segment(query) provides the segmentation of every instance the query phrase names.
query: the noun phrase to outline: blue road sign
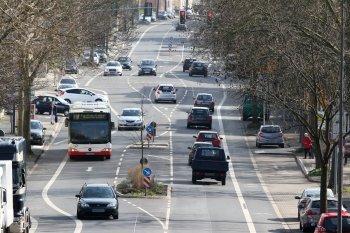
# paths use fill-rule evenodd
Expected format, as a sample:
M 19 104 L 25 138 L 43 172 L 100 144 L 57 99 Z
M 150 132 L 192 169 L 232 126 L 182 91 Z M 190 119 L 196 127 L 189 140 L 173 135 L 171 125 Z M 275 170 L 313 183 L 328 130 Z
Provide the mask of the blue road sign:
M 146 130 L 148 133 L 152 133 L 153 129 L 154 128 L 150 125 L 149 124 L 146 128 Z
M 144 168 L 143 171 L 143 175 L 145 176 L 149 176 L 153 173 L 152 172 L 150 168 Z

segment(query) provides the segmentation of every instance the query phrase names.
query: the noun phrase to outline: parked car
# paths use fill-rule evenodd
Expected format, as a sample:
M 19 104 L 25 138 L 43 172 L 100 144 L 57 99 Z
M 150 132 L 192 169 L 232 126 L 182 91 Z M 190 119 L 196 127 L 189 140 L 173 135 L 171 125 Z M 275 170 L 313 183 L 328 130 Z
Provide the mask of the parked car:
M 226 185 L 226 174 L 229 169 L 228 165 L 228 161 L 230 157 L 225 155 L 224 149 L 211 147 L 202 147 L 196 149 L 194 156 L 191 163 L 192 173 L 192 183 L 195 184 L 199 180 L 206 178 L 214 179 L 218 181 L 221 181 L 222 185 Z
M 206 93 L 198 93 L 194 99 L 194 106 L 203 107 L 207 107 L 211 110 L 210 111 L 214 112 L 215 102 L 214 98 L 213 98 L 212 94 Z
M 133 129 L 140 130 L 145 128 L 143 120 L 143 114 L 141 108 L 124 108 L 122 111 L 121 115 L 119 115 L 118 124 L 118 130 L 129 129 Z
M 177 23 L 175 29 L 177 31 L 188 31 L 188 28 L 186 24 L 183 24 Z
M 138 76 L 145 75 L 147 74 L 156 76 L 157 72 L 157 65 L 155 61 L 154 60 L 146 59 L 144 61 L 143 59 L 139 65 L 138 65 L 139 67 Z
M 70 59 L 65 61 L 65 65 L 64 70 L 66 74 L 78 74 L 79 72 L 78 65 L 77 67 L 77 63 L 74 59 Z
M 104 76 L 113 75 L 117 75 L 122 76 L 122 71 L 123 69 L 121 64 L 117 61 L 110 61 L 106 64 L 104 72 Z
M 99 101 L 104 102 L 108 102 L 108 100 L 107 96 L 99 94 L 97 94 L 90 90 L 82 88 L 71 88 L 67 89 L 64 89 L 59 92 L 58 96 L 62 98 L 70 104 L 78 101 L 87 102 L 97 102 Z
M 183 72 L 186 72 L 184 71 L 189 70 L 190 67 L 193 62 L 197 60 L 194 58 L 186 58 L 183 62 Z
M 54 102 L 57 110 L 57 114 L 62 114 L 67 117 L 70 109 L 70 104 L 63 99 L 59 97 L 51 95 L 41 95 L 32 100 L 32 104 L 35 104 L 36 114 L 42 114 L 46 112 L 46 113 L 50 114 L 51 108 L 51 103 Z
M 132 65 L 131 67 L 132 62 L 131 58 L 126 56 L 122 56 L 124 57 L 118 57 L 117 61 L 121 64 L 123 69 L 133 70 L 132 69 Z
M 60 86 L 65 84 L 70 85 L 71 85 L 71 88 L 78 88 L 78 84 L 76 80 L 77 79 L 72 78 L 74 77 L 67 76 L 65 76 L 61 78 L 57 85 L 57 89 L 56 87 L 55 91 L 58 91 L 59 87 Z
M 41 121 L 37 120 L 30 119 L 30 125 L 31 143 L 32 145 L 36 144 L 41 145 L 43 145 L 45 141 L 45 133 L 46 129 L 43 125 Z
M 208 75 L 208 67 L 207 63 L 199 61 L 193 61 L 189 69 L 189 76 L 198 75 L 203 75 L 205 77 L 209 76 Z
M 75 88 L 77 86 L 74 84 L 60 84 L 57 88 L 57 90 L 58 92 L 63 89 L 71 88 Z
M 213 128 L 212 127 L 212 115 L 211 117 L 209 108 L 205 107 L 192 107 L 190 111 L 188 112 L 187 123 L 187 128 L 190 128 L 194 126 L 201 126 L 206 127 L 209 129 Z
M 114 189 L 111 185 L 107 184 L 84 184 L 81 189 L 79 193 L 75 195 L 77 198 L 77 218 L 82 219 L 89 216 L 102 216 L 107 217 L 112 216 L 114 220 L 119 218 L 119 209 L 118 196 Z
M 256 138 L 256 147 L 260 148 L 263 146 L 267 145 L 271 146 L 272 145 L 276 145 L 280 147 L 280 148 L 284 148 L 284 136 L 281 129 L 279 125 L 262 125 L 257 133 Z
M 319 221 L 314 232 L 315 233 L 335 233 L 337 232 L 338 220 L 338 213 L 322 213 L 320 217 Z M 350 214 L 345 212 L 342 212 L 342 223 L 341 221 L 342 227 L 342 233 L 350 233 Z
M 83 60 L 82 65 L 88 65 L 90 62 L 90 53 L 89 51 L 85 51 L 83 54 Z M 98 54 L 99 53 L 94 52 L 93 55 L 93 61 L 92 59 L 93 64 L 98 66 L 100 62 L 100 58 Z
M 107 60 L 108 58 L 106 53 L 105 50 L 101 49 L 97 49 L 94 51 L 98 54 L 99 62 L 100 63 L 107 62 Z
M 156 91 L 155 92 L 155 103 L 157 103 L 161 101 L 170 101 L 174 103 L 178 102 L 177 101 L 177 94 L 176 96 L 177 89 L 171 84 L 160 84 L 152 90 Z
M 193 19 L 193 14 L 192 10 L 188 9 L 186 12 L 186 19 Z
M 188 148 L 190 151 L 188 158 L 188 165 L 191 165 L 193 157 L 194 157 L 194 154 L 197 148 L 204 147 L 213 147 L 213 146 L 211 142 L 194 142 L 192 146 L 193 147 L 188 147 Z
M 158 12 L 157 17 L 157 19 L 162 20 L 167 20 L 168 18 L 167 12 L 163 11 L 159 11 L 161 12 Z
M 222 143 L 221 141 L 223 138 L 217 133 L 219 132 L 213 131 L 199 131 L 198 134 L 193 136 L 196 140 L 194 141 L 199 142 L 212 142 L 212 143 L 214 147 L 218 147 L 220 148 Z
M 305 208 L 302 209 L 300 215 L 299 225 L 300 229 L 304 232 L 314 231 L 316 226 L 319 221 L 321 213 L 320 210 L 320 198 L 309 198 L 306 203 Z M 336 198 L 328 198 L 327 201 L 328 213 L 336 213 L 338 210 L 338 202 Z M 346 210 L 343 206 L 341 211 L 346 212 Z
M 306 200 L 307 202 L 308 198 L 315 198 L 320 197 L 320 187 L 315 187 L 311 188 L 305 188 L 300 196 L 294 196 L 296 197 L 294 198 L 299 200 L 297 206 L 298 211 L 298 215 L 297 217 L 299 221 L 300 217 L 300 213 L 301 209 L 305 208 Z M 333 192 L 332 190 L 328 188 L 327 191 L 327 197 L 330 198 L 331 198 L 335 197 Z

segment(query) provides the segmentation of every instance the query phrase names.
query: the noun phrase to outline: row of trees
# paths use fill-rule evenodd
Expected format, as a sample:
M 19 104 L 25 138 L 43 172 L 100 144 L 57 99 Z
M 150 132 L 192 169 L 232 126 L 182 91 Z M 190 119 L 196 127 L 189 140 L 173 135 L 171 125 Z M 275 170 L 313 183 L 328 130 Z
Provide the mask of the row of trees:
M 131 38 L 134 19 L 129 11 L 134 9 L 128 0 L 85 0 L 81 1 L 51 0 L 5 0 L 0 2 L 0 108 L 10 108 L 14 102 L 18 111 L 17 134 L 27 139 L 27 150 L 30 151 L 30 110 L 31 92 L 48 84 L 44 79 L 48 70 L 62 69 L 65 59 L 82 56 L 83 50 L 92 50 L 99 46 L 105 48 L 107 52 L 111 50 L 109 45 L 111 40 L 116 45 L 125 43 Z M 113 47 L 117 50 L 121 47 Z M 127 14 L 128 19 L 124 20 Z
M 322 212 L 327 212 L 326 197 L 326 188 L 330 185 L 329 174 L 332 156 L 338 145 L 338 137 L 331 137 L 339 108 L 339 72 L 341 53 L 340 43 L 341 23 L 341 1 L 320 0 L 310 1 L 293 0 L 287 1 L 281 1 L 271 0 L 262 2 L 258 0 L 241 1 L 237 0 L 220 0 L 216 1 L 204 1 L 205 9 L 212 11 L 214 16 L 210 24 L 204 22 L 193 38 L 194 42 L 205 51 L 210 51 L 211 55 L 225 62 L 227 71 L 233 72 L 235 76 L 246 83 L 244 91 L 256 97 L 268 96 L 270 103 L 291 113 L 313 138 L 317 167 L 321 169 L 321 208 Z M 345 36 L 345 60 L 349 62 L 349 38 Z M 345 89 L 345 109 L 349 109 L 349 88 Z M 345 83 L 348 88 L 349 82 L 349 66 L 345 66 Z M 346 15 L 350 14 L 350 8 L 346 7 Z M 349 27 L 346 27 L 346 35 L 349 35 Z

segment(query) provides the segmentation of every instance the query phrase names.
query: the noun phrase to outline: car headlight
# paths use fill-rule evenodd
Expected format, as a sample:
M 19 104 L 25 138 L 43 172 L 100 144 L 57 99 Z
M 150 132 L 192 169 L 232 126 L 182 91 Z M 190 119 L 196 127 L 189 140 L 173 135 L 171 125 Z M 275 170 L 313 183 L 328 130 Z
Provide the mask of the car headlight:
M 105 68 L 104 72 L 109 72 L 109 69 L 107 68 Z
M 141 123 L 143 121 L 141 120 L 136 120 L 135 123 Z
M 127 122 L 124 120 L 119 120 L 119 124 L 125 124 Z
M 116 208 L 117 207 L 116 203 L 109 203 L 107 206 L 107 207 L 112 208 Z
M 88 205 L 85 201 L 81 200 L 80 199 L 79 204 L 80 206 L 85 208 L 90 206 L 89 205 L 89 203 Z
M 157 70 L 155 69 L 157 68 L 152 68 L 153 71 Z

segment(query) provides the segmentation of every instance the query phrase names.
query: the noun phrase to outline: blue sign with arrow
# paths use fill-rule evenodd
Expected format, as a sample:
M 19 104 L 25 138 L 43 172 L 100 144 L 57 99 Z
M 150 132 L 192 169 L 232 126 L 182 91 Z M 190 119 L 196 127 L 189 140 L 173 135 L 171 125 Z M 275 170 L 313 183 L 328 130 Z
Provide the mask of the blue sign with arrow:
M 153 131 L 153 127 L 150 125 L 149 124 L 146 128 L 146 130 L 148 133 L 152 133 Z
M 143 175 L 148 177 L 149 176 L 153 173 L 152 172 L 150 168 L 144 168 L 143 171 Z

